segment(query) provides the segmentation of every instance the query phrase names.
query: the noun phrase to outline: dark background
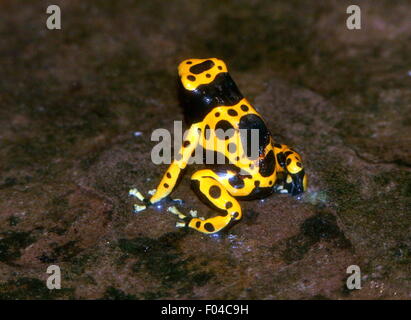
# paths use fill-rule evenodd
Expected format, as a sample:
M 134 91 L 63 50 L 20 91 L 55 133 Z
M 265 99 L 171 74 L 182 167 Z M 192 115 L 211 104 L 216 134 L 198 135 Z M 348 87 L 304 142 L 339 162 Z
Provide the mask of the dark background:
M 411 5 L 409 1 L 357 1 L 362 10 L 362 30 L 349 31 L 346 27 L 346 8 L 353 1 L 75 1 L 6 1 L 0 4 L 0 298 L 19 299 L 35 298 L 232 299 L 306 299 L 317 298 L 360 299 L 409 299 L 411 290 L 410 182 L 411 68 Z M 224 59 L 241 91 L 264 117 L 276 140 L 293 146 L 302 153 L 309 177 L 309 191 L 299 200 L 286 195 L 275 195 L 262 201 L 243 202 L 244 220 L 229 231 L 213 237 L 175 228 L 175 217 L 162 209 L 132 214 L 133 200 L 127 192 L 133 186 L 145 192 L 156 187 L 166 166 L 155 166 L 149 158 L 154 143 L 150 141 L 151 132 L 157 128 L 173 129 L 173 121 L 183 119 L 175 89 L 178 64 L 182 59 L 216 57 Z M 185 199 L 184 212 L 196 207 L 203 216 L 212 213 L 190 190 L 189 177 L 195 168 L 190 168 L 172 197 Z M 46 30 L 46 7 L 51 4 L 61 5 L 63 30 Z M 346 268 L 354 263 L 362 270 L 362 289 L 351 292 L 345 288 Z M 62 271 L 62 290 L 49 291 L 45 285 L 47 266 L 58 264 Z

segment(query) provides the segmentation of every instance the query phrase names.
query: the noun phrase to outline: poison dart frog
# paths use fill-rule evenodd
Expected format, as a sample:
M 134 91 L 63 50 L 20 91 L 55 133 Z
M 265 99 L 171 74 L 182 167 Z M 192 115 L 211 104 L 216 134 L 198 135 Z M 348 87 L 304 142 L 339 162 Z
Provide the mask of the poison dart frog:
M 135 205 L 135 212 L 143 210 L 168 196 L 173 190 L 179 177 L 198 146 L 220 155 L 227 161 L 223 164 L 212 164 L 194 173 L 191 178 L 193 188 L 205 202 L 215 209 L 217 214 L 213 217 L 205 219 L 197 216 L 197 212 L 192 210 L 187 216 L 173 206 L 167 209 L 179 217 L 176 226 L 192 228 L 205 234 L 217 233 L 242 217 L 242 210 L 238 200 L 262 199 L 273 193 L 288 193 L 295 196 L 307 190 L 307 179 L 300 155 L 292 148 L 274 141 L 261 116 L 256 110 L 243 96 L 228 72 L 226 64 L 221 60 L 214 58 L 208 59 L 189 59 L 181 62 L 178 68 L 180 100 L 185 110 L 190 127 L 179 152 L 163 176 L 157 188 L 151 192 L 151 198 L 146 198 L 136 189 L 131 189 L 129 193 L 143 201 L 143 205 Z M 251 155 L 248 147 L 252 129 L 258 130 L 258 152 Z

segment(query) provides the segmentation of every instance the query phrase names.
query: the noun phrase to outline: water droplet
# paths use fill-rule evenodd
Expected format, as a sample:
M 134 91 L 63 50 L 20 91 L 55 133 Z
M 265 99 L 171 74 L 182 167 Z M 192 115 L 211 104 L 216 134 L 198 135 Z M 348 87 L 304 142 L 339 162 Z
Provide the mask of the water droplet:
M 137 131 L 132 134 L 136 137 L 142 136 L 143 133 L 139 131 Z

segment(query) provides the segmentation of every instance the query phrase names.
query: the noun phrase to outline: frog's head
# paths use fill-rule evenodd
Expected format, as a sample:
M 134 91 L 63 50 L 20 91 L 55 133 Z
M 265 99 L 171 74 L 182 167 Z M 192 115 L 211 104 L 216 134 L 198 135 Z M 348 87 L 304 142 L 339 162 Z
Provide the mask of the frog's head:
M 217 75 L 228 72 L 226 65 L 224 61 L 214 58 L 209 58 L 207 59 L 188 59 L 181 62 L 178 68 L 179 77 L 181 82 L 185 89 L 191 91 L 196 89 L 202 85 L 206 85 L 214 81 Z
M 213 108 L 217 106 L 233 105 L 239 102 L 243 97 L 228 72 L 227 66 L 222 60 L 215 58 L 210 58 L 206 59 L 188 59 L 181 62 L 178 68 L 179 78 L 180 98 L 186 113 L 186 117 L 190 122 L 201 121 L 206 114 Z

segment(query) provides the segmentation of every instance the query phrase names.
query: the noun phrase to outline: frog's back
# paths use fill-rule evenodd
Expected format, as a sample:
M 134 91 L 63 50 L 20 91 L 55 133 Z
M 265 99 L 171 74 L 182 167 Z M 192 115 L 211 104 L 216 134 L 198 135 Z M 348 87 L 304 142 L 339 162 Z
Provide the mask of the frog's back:
M 218 59 L 212 58 L 208 59 L 188 59 L 179 64 L 180 88 L 180 98 L 189 124 L 196 123 L 201 123 L 202 133 L 199 143 L 204 149 L 214 153 L 211 163 L 219 167 L 227 168 L 222 164 L 230 163 L 230 170 L 247 172 L 252 171 L 254 167 L 259 167 L 261 162 L 270 147 L 270 133 L 260 115 L 243 96 L 230 75 L 224 62 Z M 253 130 L 259 134 L 253 141 Z

